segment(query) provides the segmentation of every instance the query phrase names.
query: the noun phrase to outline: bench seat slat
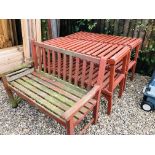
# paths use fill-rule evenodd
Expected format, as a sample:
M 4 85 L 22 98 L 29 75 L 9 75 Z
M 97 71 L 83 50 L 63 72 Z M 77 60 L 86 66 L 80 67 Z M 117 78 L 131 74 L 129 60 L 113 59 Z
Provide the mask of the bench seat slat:
M 64 109 L 65 111 L 69 109 L 69 107 L 73 106 L 75 103 L 75 101 L 73 101 L 65 96 L 64 96 L 58 92 L 48 88 L 42 84 L 40 84 L 26 77 L 23 77 L 22 80 L 23 80 L 29 84 L 33 86 L 41 91 L 43 91 L 48 94 L 44 94 L 43 97 L 46 97 L 47 95 L 47 100 L 49 100 L 49 102 L 53 101 L 51 102 L 55 101 L 54 105 L 55 104 L 56 106 L 60 106 L 59 107 Z M 83 107 L 80 112 L 83 113 L 85 113 L 88 109 L 85 107 Z M 76 102 L 81 99 L 79 98 Z M 90 104 L 89 102 L 88 104 Z
M 20 84 L 14 81 L 10 83 L 12 84 L 11 85 L 18 89 L 19 89 L 19 91 L 23 92 L 31 98 L 38 102 L 40 103 L 38 104 L 40 104 L 50 110 L 50 111 L 54 113 L 60 117 L 64 112 L 64 111 L 51 104 L 47 101 L 41 97 L 39 96 L 35 93 L 34 93 Z
M 54 106 L 54 108 L 57 107 L 56 110 L 53 111 L 57 114 L 61 116 L 59 112 L 61 110 L 64 112 L 69 109 L 69 106 L 68 106 L 56 99 L 52 97 L 45 93 L 46 92 L 40 91 L 40 90 L 25 82 L 20 79 L 16 80 L 16 82 L 24 87 L 30 91 L 34 93 L 40 97 L 44 99 L 48 102 Z M 75 116 L 75 118 L 80 119 L 78 118 L 82 117 L 82 114 L 81 113 L 77 113 Z M 53 108 L 53 107 L 50 107 L 52 110 Z
M 40 78 L 41 79 L 42 79 L 50 83 L 51 83 L 60 88 L 77 96 L 81 98 L 84 94 L 86 94 L 87 91 L 85 90 L 75 86 L 71 84 L 60 79 L 54 77 L 54 76 L 46 74 L 41 75 L 41 74 L 33 72 L 32 74 Z
M 53 85 L 39 78 L 38 78 L 31 74 L 29 74 L 21 77 L 10 82 L 10 85 L 17 89 L 21 92 L 33 99 L 36 102 L 45 108 L 47 108 L 51 113 L 53 115 L 59 119 L 59 118 L 64 119 L 60 117 L 63 115 L 62 114 L 75 104 L 80 98 L 80 97 L 75 96 L 69 92 L 60 88 L 65 88 L 63 87 L 57 87 L 57 85 Z M 76 113 L 74 117 L 74 123 L 76 124 L 79 120 L 83 119 L 85 115 L 89 110 L 93 108 L 96 102 L 93 98 L 92 100 L 79 110 L 80 111 Z M 81 97 L 85 95 L 87 92 L 87 91 L 82 89 L 83 91 L 82 94 L 80 94 Z M 69 87 L 70 92 L 71 90 L 74 86 L 74 85 L 71 87 Z M 62 84 L 60 79 L 60 86 L 63 86 L 63 82 Z M 53 81 L 53 83 L 55 82 L 58 84 L 59 79 L 58 81 Z M 73 90 L 79 89 L 81 89 L 82 88 L 76 88 Z M 65 93 L 67 94 L 63 94 L 62 92 L 67 92 Z M 71 97 L 74 96 L 73 98 Z M 46 82 L 46 86 L 45 84 Z
M 31 79 L 35 81 L 33 82 L 36 82 L 42 85 L 43 85 L 44 88 L 45 86 L 48 91 L 47 87 L 48 88 L 52 91 L 52 89 L 54 93 L 54 91 L 66 97 L 75 102 L 77 102 L 80 98 L 72 94 L 71 94 L 68 92 L 62 89 L 51 84 L 47 82 L 32 75 L 27 75 L 27 77 L 31 78 Z M 89 104 L 88 104 L 86 104 L 86 107 L 89 108 L 92 106 L 90 104 L 94 104 L 96 102 L 92 100 L 91 100 Z

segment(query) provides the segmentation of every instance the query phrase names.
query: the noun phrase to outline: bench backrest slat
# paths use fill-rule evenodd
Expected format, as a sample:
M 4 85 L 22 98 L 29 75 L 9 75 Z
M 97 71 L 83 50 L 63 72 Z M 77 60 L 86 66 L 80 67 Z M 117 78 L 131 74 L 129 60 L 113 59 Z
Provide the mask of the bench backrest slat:
M 45 73 L 52 74 L 57 77 L 76 85 L 81 86 L 79 87 L 90 89 L 92 86 L 93 76 L 95 71 L 99 72 L 100 64 L 100 58 L 97 58 L 89 56 L 79 53 L 77 53 L 48 45 L 44 44 L 45 43 L 40 43 L 33 41 L 32 42 L 33 55 L 34 63 L 34 68 L 40 71 L 44 71 Z M 87 85 L 86 83 L 87 80 Z
M 100 59 L 96 57 L 92 57 L 88 55 L 84 55 L 80 53 L 73 52 L 68 50 L 64 50 L 64 49 L 52 46 L 44 43 L 40 43 L 35 41 L 33 41 L 33 45 L 38 46 L 36 47 L 41 47 L 52 51 L 53 50 L 54 51 L 68 55 L 73 55 L 71 56 L 77 57 L 88 60 L 89 61 L 91 61 L 95 63 L 99 63 Z

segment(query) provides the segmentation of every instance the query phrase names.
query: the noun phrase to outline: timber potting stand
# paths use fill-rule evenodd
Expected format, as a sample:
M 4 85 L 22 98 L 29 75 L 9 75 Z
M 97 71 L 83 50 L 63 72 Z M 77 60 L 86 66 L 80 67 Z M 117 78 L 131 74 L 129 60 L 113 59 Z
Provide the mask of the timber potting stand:
M 74 53 L 79 53 L 85 55 L 89 57 L 102 58 L 103 56 L 106 60 L 107 58 L 106 71 L 104 77 L 103 85 L 102 90 L 103 95 L 105 96 L 108 101 L 108 109 L 107 113 L 110 114 L 112 106 L 112 99 L 114 90 L 118 85 L 120 86 L 119 97 L 121 97 L 124 89 L 125 79 L 127 72 L 126 72 L 128 67 L 130 56 L 130 48 L 126 46 L 127 47 L 125 47 L 121 45 L 115 45 L 107 43 L 103 43 L 97 42 L 74 39 L 67 37 L 60 37 L 58 38 L 45 41 L 43 42 L 46 44 L 56 47 L 61 48 L 65 50 L 69 50 Z M 98 67 L 94 66 L 89 66 L 93 73 L 92 77 L 87 73 L 87 78 L 86 76 L 85 83 L 86 85 L 91 83 L 92 87 L 96 82 L 98 73 L 95 70 Z M 79 71 L 79 77 L 83 77 L 83 76 Z M 73 69 L 75 70 L 76 66 L 77 65 L 73 65 Z M 82 64 L 80 64 L 80 68 L 82 69 Z M 86 71 L 86 73 L 88 68 L 87 67 Z M 74 79 L 74 75 L 72 78 Z M 94 70 L 92 69 L 95 68 Z
M 109 43 L 115 45 L 115 44 L 119 45 L 128 46 L 131 50 L 132 53 L 131 54 L 132 57 L 131 57 L 128 67 L 128 71 L 131 70 L 132 72 L 131 80 L 133 80 L 135 72 L 137 61 L 137 60 L 139 53 L 140 48 L 142 41 L 142 39 L 140 38 L 135 38 L 119 36 L 103 34 L 94 33 L 86 32 L 78 32 L 67 36 L 66 37 L 82 40 L 94 41 L 96 42 Z M 134 59 L 131 58 L 134 57 Z M 135 53 L 134 51 L 135 49 Z
M 14 98 L 13 92 L 29 103 L 35 106 L 43 112 L 47 114 L 54 119 L 64 126 L 67 130 L 67 134 L 74 134 L 74 129 L 92 110 L 92 117 L 89 123 L 84 127 L 80 133 L 81 134 L 92 124 L 96 124 L 98 118 L 98 114 L 100 99 L 101 90 L 103 86 L 104 75 L 106 63 L 106 59 L 102 57 L 103 58 L 97 58 L 84 55 L 80 53 L 76 53 L 58 48 L 43 44 L 45 43 L 32 42 L 34 67 L 27 67 L 7 74 L 2 76 L 2 80 L 10 100 L 15 108 L 17 105 L 16 101 Z M 97 80 L 92 87 L 91 83 L 94 69 L 96 69 L 97 75 L 95 76 Z M 84 82 L 87 74 L 89 74 L 88 83 L 86 86 Z M 82 77 L 77 76 L 81 71 Z M 79 64 L 83 64 L 81 69 Z M 77 67 L 73 70 L 74 65 Z M 94 65 L 97 68 L 93 68 Z M 72 77 L 73 77 L 74 75 L 74 81 Z

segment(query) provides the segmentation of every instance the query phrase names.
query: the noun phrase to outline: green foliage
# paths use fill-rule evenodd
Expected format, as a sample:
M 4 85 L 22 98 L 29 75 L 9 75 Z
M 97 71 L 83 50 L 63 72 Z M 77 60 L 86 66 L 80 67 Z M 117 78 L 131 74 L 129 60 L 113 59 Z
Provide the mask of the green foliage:
M 79 19 L 81 20 L 77 20 L 75 24 L 75 27 L 73 31 L 77 32 L 80 31 L 86 31 L 90 32 L 96 27 L 97 23 L 97 22 L 94 21 L 96 20 L 88 19 Z
M 41 19 L 41 27 L 42 39 L 43 41 L 48 39 L 48 28 L 47 19 Z
M 153 46 L 155 45 L 152 45 L 152 46 L 144 51 L 142 51 L 140 52 L 137 66 L 137 72 L 138 72 L 144 75 L 150 75 L 150 77 L 155 69 L 155 48 Z

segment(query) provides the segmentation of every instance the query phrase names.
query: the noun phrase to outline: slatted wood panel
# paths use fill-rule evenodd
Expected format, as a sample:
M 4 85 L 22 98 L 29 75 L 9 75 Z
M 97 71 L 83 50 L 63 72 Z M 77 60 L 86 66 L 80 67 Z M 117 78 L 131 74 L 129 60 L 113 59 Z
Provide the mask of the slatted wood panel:
M 67 37 L 60 38 L 62 37 L 59 38 L 50 40 L 43 42 L 46 44 L 56 47 L 61 48 L 63 49 L 72 51 L 74 53 L 80 53 L 84 54 L 88 56 L 90 55 L 94 57 L 98 57 L 99 58 L 103 56 L 107 56 L 107 59 L 111 58 L 113 56 L 118 53 L 125 48 L 121 45 L 115 45 L 107 43 L 100 43 L 92 41 L 80 40 L 74 39 Z M 112 55 L 108 56 L 107 55 L 112 52 L 115 52 Z M 77 46 L 73 46 L 75 42 L 79 44 Z M 130 48 L 126 48 L 126 50 L 128 49 Z
M 125 37 L 121 36 L 110 35 L 102 34 L 95 33 L 85 32 L 77 32 L 79 33 L 75 33 L 67 36 L 67 37 L 77 39 L 89 41 L 93 41 L 107 43 L 116 44 L 123 45 L 127 45 L 131 47 L 132 49 L 136 47 L 137 45 L 141 44 L 142 40 L 138 38 Z
M 106 59 L 110 57 L 110 54 L 112 57 L 114 51 L 111 50 L 116 50 L 116 51 L 122 48 L 123 47 L 128 46 L 131 50 L 133 52 L 132 55 L 134 55 L 134 59 L 131 57 L 130 63 L 128 65 L 128 70 L 133 69 L 133 73 L 134 71 L 134 69 L 137 62 L 138 54 L 139 56 L 139 51 L 142 41 L 142 39 L 138 38 L 125 37 L 119 36 L 110 35 L 102 34 L 93 33 L 85 32 L 79 32 L 66 36 L 66 38 L 76 39 L 86 41 L 96 42 L 96 43 L 93 47 L 96 51 L 92 50 L 91 51 L 92 47 L 86 49 L 85 51 L 83 52 L 87 51 L 86 52 L 88 55 L 91 54 L 94 56 L 100 56 L 98 57 L 104 56 L 109 53 L 108 57 L 106 55 Z M 105 43 L 105 45 L 109 46 L 105 52 L 101 47 L 101 50 L 99 50 L 101 45 L 103 48 L 106 48 L 106 46 L 103 47 L 103 45 L 97 44 L 98 41 L 100 43 Z M 98 48 L 97 50 L 95 47 L 95 46 Z M 59 44 L 58 44 L 59 46 L 61 45 Z M 49 41 L 48 43 L 50 43 Z M 107 43 L 109 44 L 106 44 Z M 90 52 L 87 52 L 88 51 Z
M 48 74 L 52 74 L 52 75 L 62 79 L 79 86 L 83 88 L 86 87 L 89 89 L 92 87 L 91 83 L 93 76 L 93 72 L 95 71 L 95 67 L 93 66 L 96 66 L 96 72 L 99 71 L 99 60 L 98 58 L 81 55 L 81 53 L 74 53 L 70 51 L 62 51 L 62 53 L 60 48 L 57 52 L 55 49 L 51 48 L 52 49 L 46 49 L 51 47 L 44 44 L 37 44 L 33 46 L 35 46 L 36 52 L 34 49 L 34 55 L 37 55 L 34 57 L 37 57 L 37 62 L 35 66 L 39 65 L 38 66 L 38 70 L 41 71 L 47 70 L 44 68 L 48 68 Z M 86 80 L 85 77 L 88 78 L 89 76 L 89 81 L 86 86 L 84 82 Z M 47 60 L 47 66 L 43 65 L 45 64 L 43 60 L 44 60 L 46 56 Z M 44 56 L 42 53 L 40 49 L 47 51 Z M 98 75 L 99 74 L 96 74 L 96 80 Z M 85 65 L 80 65 L 83 64 Z
M 41 75 L 35 72 L 26 75 L 19 78 L 15 78 L 14 80 L 9 82 L 9 85 L 27 96 L 36 102 L 37 102 L 37 104 L 42 106 L 52 113 L 51 114 L 58 118 L 59 118 L 64 121 L 62 117 L 61 117 L 64 113 L 66 111 L 70 108 L 85 95 L 88 94 L 86 90 L 59 79 L 53 76 L 48 74 L 49 77 L 50 75 L 50 78 L 45 76 L 39 76 Z M 84 117 L 86 113 L 92 109 L 96 103 L 96 100 L 92 99 L 83 107 L 82 107 L 80 111 L 75 114 L 74 121 L 75 124 Z M 8 75 L 12 77 L 19 75 L 18 74 L 20 73 L 16 73 L 16 75 Z
M 99 70 L 99 65 L 98 60 L 105 59 L 107 60 L 106 72 L 102 75 L 103 79 L 100 83 L 102 86 L 102 91 L 105 96 L 111 96 L 107 99 L 111 108 L 113 90 L 121 83 L 125 83 L 123 81 L 126 75 L 126 70 L 122 69 L 123 68 L 127 69 L 127 65 L 121 66 L 127 63 L 122 63 L 123 60 L 127 61 L 128 57 L 129 59 L 130 48 L 126 46 L 114 44 L 105 43 L 94 41 L 77 39 L 66 37 L 61 37 L 54 39 L 45 41 L 44 43 L 40 43 L 34 42 L 34 45 L 43 48 L 47 50 L 54 51 L 55 55 L 55 61 L 54 65 L 55 69 L 55 74 L 53 74 L 52 57 L 50 60 L 49 66 L 51 74 L 55 75 L 60 78 L 75 84 L 79 86 L 88 90 L 92 88 L 98 80 Z M 120 95 L 124 89 L 124 84 L 121 84 Z M 108 40 L 114 40 L 111 35 Z M 81 61 L 76 61 L 78 57 Z M 59 56 L 61 52 L 63 56 Z M 104 73 L 104 68 L 103 71 Z
M 110 45 L 114 45 L 119 49 L 121 47 L 117 47 L 117 45 L 121 45 L 123 47 L 126 46 L 128 46 L 131 50 L 133 52 L 132 55 L 134 55 L 134 58 L 131 57 L 128 65 L 128 70 L 132 69 L 133 71 L 132 79 L 134 74 L 137 61 L 138 55 L 139 55 L 139 51 L 142 41 L 143 40 L 139 38 L 135 38 L 127 37 L 117 36 L 101 34 L 93 33 L 83 32 L 79 32 L 67 36 L 65 37 L 76 39 L 88 41 L 98 42 L 105 43 L 109 43 Z M 102 53 L 98 55 L 100 56 L 104 56 L 106 54 Z M 114 47 L 112 46 L 109 48 L 114 49 Z M 107 53 L 111 50 L 109 49 L 108 48 Z M 112 54 L 111 51 L 109 56 L 114 54 Z

